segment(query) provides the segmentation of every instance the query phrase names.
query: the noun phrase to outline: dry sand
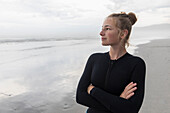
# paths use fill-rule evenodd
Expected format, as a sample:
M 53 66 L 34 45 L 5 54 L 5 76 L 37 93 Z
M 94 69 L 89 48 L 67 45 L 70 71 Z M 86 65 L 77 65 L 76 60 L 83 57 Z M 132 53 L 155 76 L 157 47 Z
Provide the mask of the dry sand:
M 144 102 L 142 107 L 140 113 L 170 113 L 170 89 L 169 91 L 170 82 L 170 40 L 168 39 L 165 39 L 161 40 L 155 40 L 150 43 L 142 45 L 139 46 L 139 49 L 136 50 L 136 54 L 140 55 L 145 61 L 147 66 L 146 81 L 146 85 Z

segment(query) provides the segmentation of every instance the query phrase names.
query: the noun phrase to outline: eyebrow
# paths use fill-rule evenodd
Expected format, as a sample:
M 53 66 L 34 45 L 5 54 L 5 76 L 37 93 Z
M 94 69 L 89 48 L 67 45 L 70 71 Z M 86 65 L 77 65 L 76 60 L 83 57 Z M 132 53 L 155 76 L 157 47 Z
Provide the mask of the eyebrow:
M 106 26 L 101 26 L 104 27 L 113 27 L 110 25 L 104 25 Z

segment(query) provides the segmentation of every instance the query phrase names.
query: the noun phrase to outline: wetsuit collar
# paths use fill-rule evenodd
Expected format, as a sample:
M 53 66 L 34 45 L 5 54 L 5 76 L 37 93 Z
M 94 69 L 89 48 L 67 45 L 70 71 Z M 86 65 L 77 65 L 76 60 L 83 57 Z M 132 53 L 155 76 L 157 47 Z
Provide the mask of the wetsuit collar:
M 106 55 L 108 59 L 112 61 L 117 61 L 123 58 L 129 54 L 127 51 L 123 56 L 122 56 L 117 59 L 113 60 L 111 60 L 109 53 L 109 52 L 110 51 L 106 52 Z

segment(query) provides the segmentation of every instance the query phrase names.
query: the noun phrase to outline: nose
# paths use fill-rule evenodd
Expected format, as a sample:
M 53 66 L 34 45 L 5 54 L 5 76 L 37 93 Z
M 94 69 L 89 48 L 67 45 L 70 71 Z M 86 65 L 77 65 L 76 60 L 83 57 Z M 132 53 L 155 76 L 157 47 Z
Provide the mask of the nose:
M 104 32 L 105 31 L 101 30 L 100 35 L 103 36 L 104 36 Z

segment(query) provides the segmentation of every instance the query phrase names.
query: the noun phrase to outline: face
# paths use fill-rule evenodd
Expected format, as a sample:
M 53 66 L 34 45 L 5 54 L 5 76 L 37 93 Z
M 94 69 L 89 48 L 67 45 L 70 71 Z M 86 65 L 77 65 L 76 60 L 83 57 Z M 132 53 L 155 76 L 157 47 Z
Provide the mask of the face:
M 107 46 L 108 45 L 112 45 L 110 46 L 115 45 L 119 45 L 120 44 L 120 40 L 119 31 L 117 27 L 116 26 L 116 19 L 112 18 L 107 18 L 104 22 L 102 27 L 102 31 L 100 32 L 102 43 L 102 45 Z

